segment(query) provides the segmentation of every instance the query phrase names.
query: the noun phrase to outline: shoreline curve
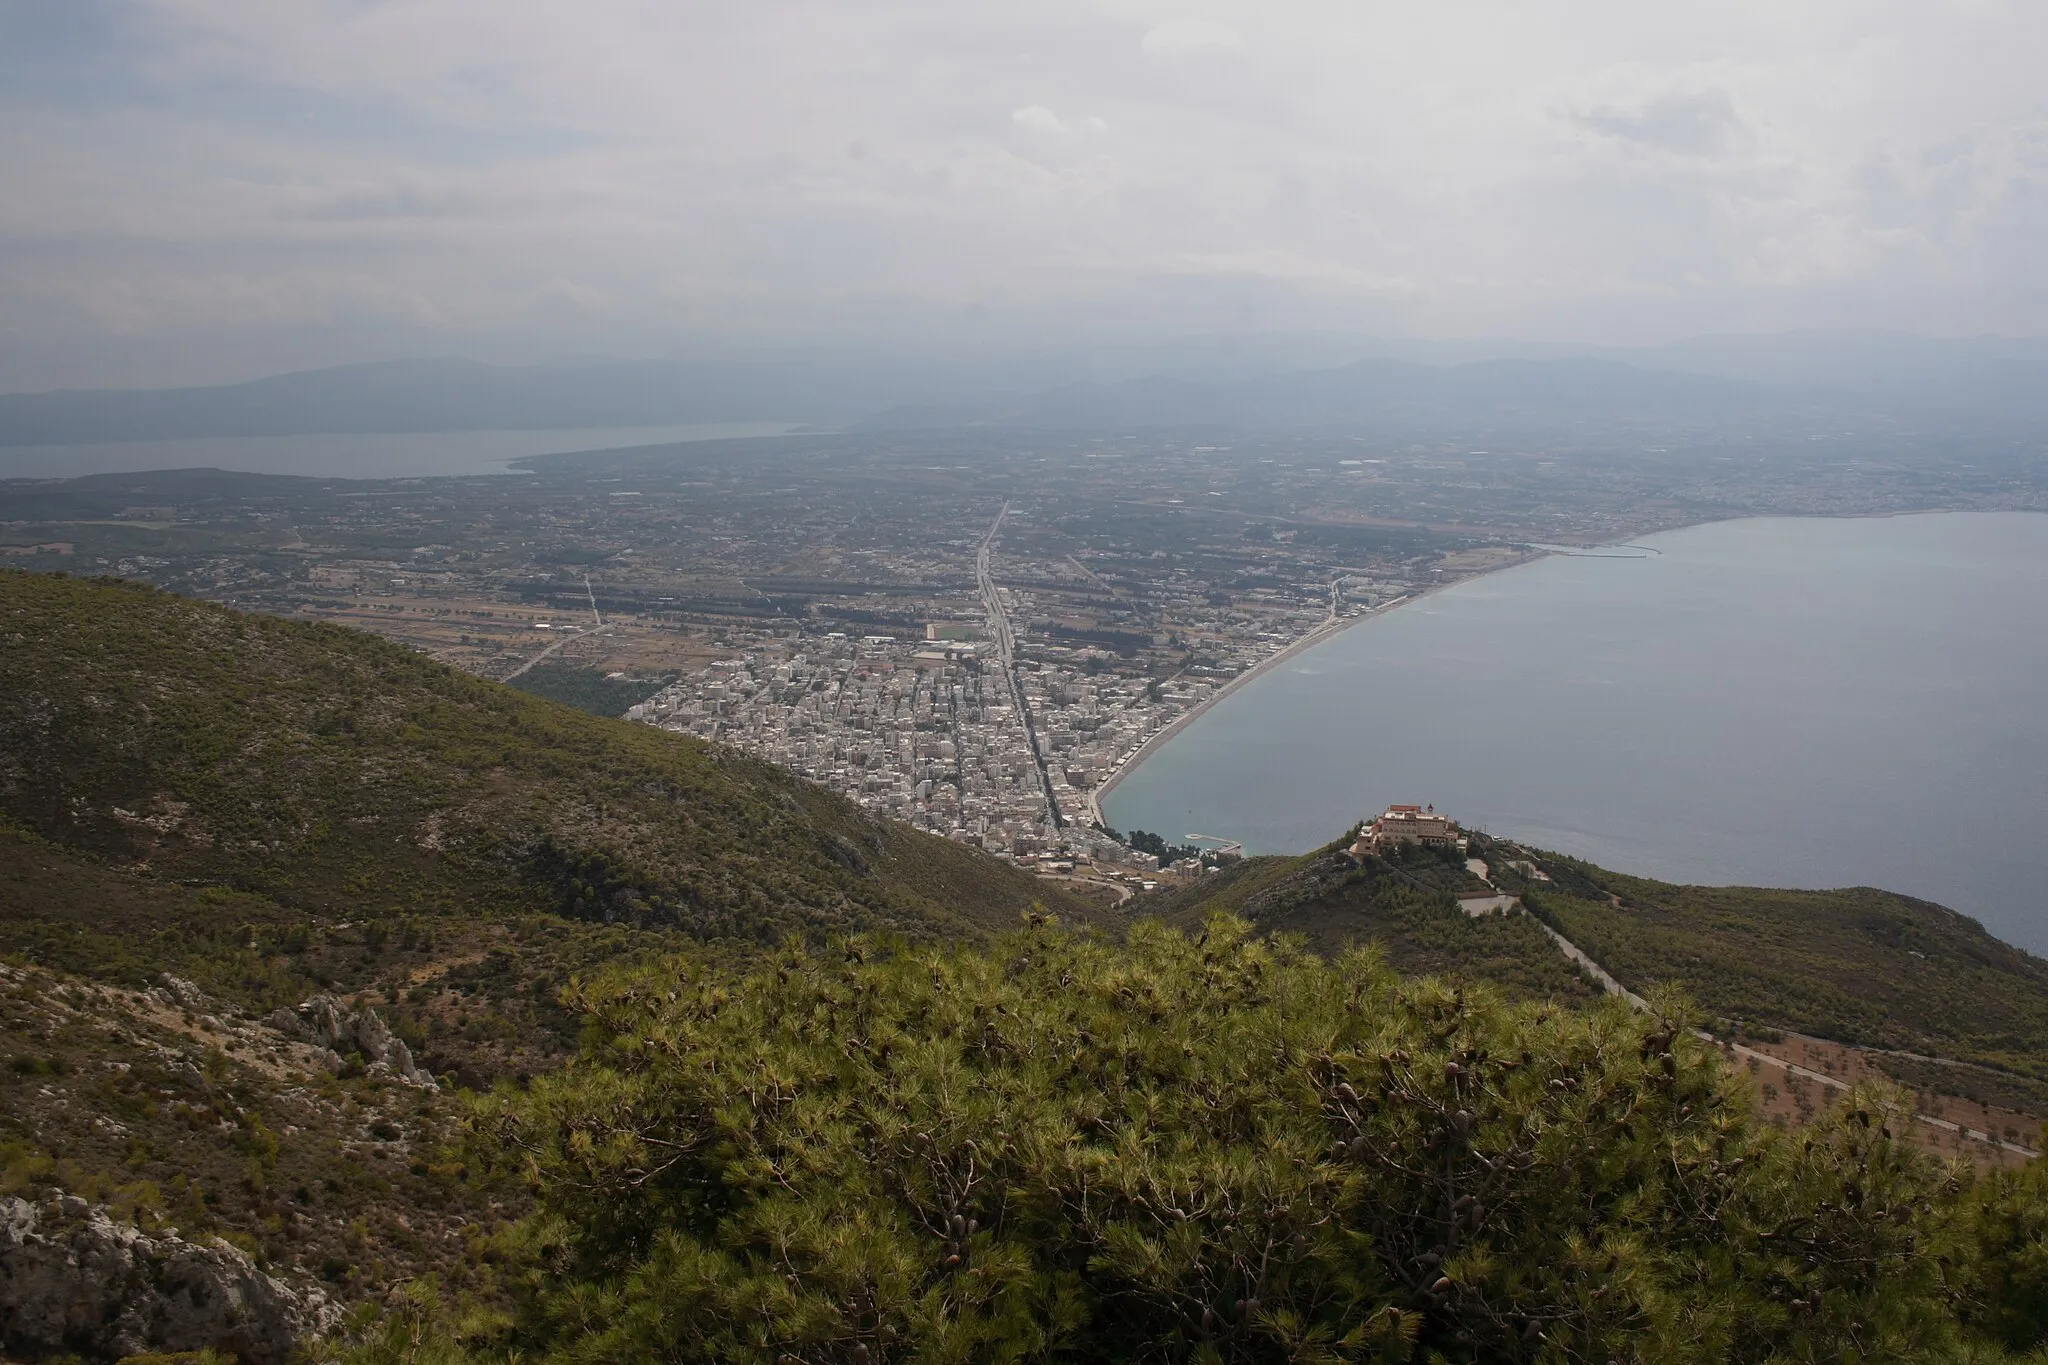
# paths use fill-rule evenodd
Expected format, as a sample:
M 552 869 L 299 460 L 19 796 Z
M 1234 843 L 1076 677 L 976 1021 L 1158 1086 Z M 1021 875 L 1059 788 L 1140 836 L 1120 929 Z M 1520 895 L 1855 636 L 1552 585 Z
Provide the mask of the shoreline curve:
M 1089 791 L 1085 804 L 1086 815 L 1098 828 L 1108 825 L 1101 805 L 1117 786 L 1184 729 L 1242 687 L 1301 654 L 1353 628 L 1456 586 L 1522 567 L 1558 552 L 1550 548 L 1538 548 L 1508 563 L 1398 597 L 1359 614 L 1324 623 L 1227 681 L 1211 696 L 1167 724 L 1118 765 L 1104 781 Z

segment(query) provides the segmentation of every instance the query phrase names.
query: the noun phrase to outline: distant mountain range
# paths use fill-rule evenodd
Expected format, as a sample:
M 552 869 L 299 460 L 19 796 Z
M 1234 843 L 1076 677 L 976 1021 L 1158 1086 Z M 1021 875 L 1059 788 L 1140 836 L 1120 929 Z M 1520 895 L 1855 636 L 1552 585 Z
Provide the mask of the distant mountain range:
M 1799 332 L 1772 335 L 1708 337 L 1642 350 L 1494 342 L 1391 341 L 1335 336 L 1216 338 L 1168 347 L 942 359 L 845 351 L 790 352 L 705 361 L 617 361 L 555 366 L 501 366 L 460 359 L 399 360 L 293 373 L 222 386 L 155 390 L 74 390 L 0 396 L 0 446 L 190 438 L 480 430 L 538 430 L 772 420 L 898 429 L 977 425 L 1029 427 L 1302 426 L 1494 415 L 1570 420 L 1703 419 L 1824 411 L 1879 413 L 1914 421 L 2010 426 L 2048 423 L 2048 340 L 1939 340 L 1872 332 Z
M 989 425 L 1035 428 L 1127 428 L 1212 425 L 1247 428 L 1323 427 L 1365 422 L 1414 423 L 1449 417 L 1508 417 L 1562 419 L 1701 418 L 1840 406 L 1842 395 L 1708 376 L 1642 369 L 1606 360 L 1577 358 L 1554 360 L 1498 359 L 1444 367 L 1381 359 L 1325 370 L 1300 371 L 1220 384 L 1151 377 L 1106 384 L 1071 385 L 1016 399 L 990 403 L 898 408 L 863 422 L 870 430 Z
M 149 439 L 625 426 L 783 418 L 779 395 L 806 378 L 799 372 L 781 373 L 763 394 L 761 376 L 742 366 L 685 366 L 659 361 L 568 367 L 509 367 L 455 359 L 380 362 L 280 375 L 226 386 L 154 390 L 61 391 L 0 396 L 0 445 L 99 443 Z
M 1918 407 L 1988 407 L 2029 412 L 2037 416 L 2047 413 L 2048 339 L 1971 338 L 1940 339 L 1877 331 L 1809 330 L 1771 334 L 1704 336 L 1637 351 L 1590 351 L 1586 354 L 1651 368 L 1789 386 L 1834 389 Z

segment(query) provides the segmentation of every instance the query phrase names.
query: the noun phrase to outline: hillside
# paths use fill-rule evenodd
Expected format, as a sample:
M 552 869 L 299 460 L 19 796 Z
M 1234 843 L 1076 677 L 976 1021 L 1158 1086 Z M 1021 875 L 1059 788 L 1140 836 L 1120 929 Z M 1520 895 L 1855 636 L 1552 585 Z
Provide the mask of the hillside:
M 0 589 L 0 814 L 49 840 L 173 882 L 254 893 L 299 911 L 365 917 L 528 911 L 770 944 L 791 933 L 884 929 L 931 935 L 1009 926 L 1035 901 L 1080 914 L 1045 885 L 978 853 L 877 819 L 784 771 L 682 737 L 598 717 L 479 680 L 368 635 L 253 616 L 127 584 L 8 572 Z
M 1036 905 L 1084 926 L 1101 913 L 972 850 L 882 821 L 767 764 L 474 679 L 371 636 L 249 615 L 127 584 L 3 573 L 0 589 L 0 1350 L 118 1360 L 137 1341 L 101 1325 L 59 1330 L 26 1314 L 79 1249 L 188 1268 L 212 1289 L 253 1284 L 273 1307 L 242 1325 L 193 1318 L 164 1287 L 123 1290 L 122 1321 L 152 1312 L 151 1348 L 226 1344 L 254 1365 L 283 1360 L 348 1305 L 387 1305 L 345 1332 L 364 1365 L 420 1358 L 403 1329 L 552 1358 L 780 1358 L 723 1338 L 683 1343 L 674 1322 L 721 1332 L 743 1298 L 788 1286 L 777 1341 L 832 1360 L 857 1340 L 897 1349 L 1096 1340 L 1100 1359 L 1131 1359 L 1148 1339 L 1246 1361 L 1350 1332 L 1382 1357 L 1514 1358 L 1548 1332 L 1600 1354 L 1652 1320 L 1605 1317 L 1585 1288 L 1613 1271 L 1541 1240 L 1568 1225 L 1627 1256 L 1625 1220 L 1665 1199 L 1669 1144 L 1693 1144 L 1719 1199 L 1750 1201 L 1759 1248 L 1805 1217 L 1806 1148 L 1752 1125 L 1712 1048 L 1608 1002 L 1546 936 L 1536 916 L 1568 929 L 1634 988 L 1680 984 L 1716 1016 L 1972 1060 L 2020 1082 L 2047 1074 L 2043 966 L 1940 907 L 1876 892 L 1799 893 L 1668 887 L 1478 837 L 1495 879 L 1537 914 L 1467 918 L 1454 896 L 1482 885 L 1456 856 L 1254 858 L 1125 910 L 1168 921 L 1118 937 L 1018 922 Z M 1957 1186 L 1837 1105 L 1817 1117 L 1829 1180 L 1861 1197 L 1860 1164 L 1878 1160 L 1947 1211 L 1923 1225 L 1844 1223 L 1831 1238 L 1903 1237 L 1876 1280 L 1826 1283 L 1833 1341 L 1854 1339 L 1863 1305 L 1904 1289 L 1924 1331 L 1961 1332 L 2041 1239 L 2030 1185 Z M 1466 1208 L 1400 1182 L 1466 1140 L 1517 1185 Z M 1792 1312 L 1791 1268 L 1741 1268 L 1712 1292 L 1764 1313 L 1773 1342 L 1824 1326 Z M 1987 1287 L 1967 1302 L 1916 1278 L 1910 1238 L 1942 1236 Z M 1681 1263 L 1647 1260 L 1630 1313 L 1660 1313 L 1698 1289 Z M 1333 1054 L 1354 1082 L 1422 1056 L 1373 1114 L 1342 1109 Z M 395 1291 L 429 1277 L 470 1317 L 389 1311 Z M 2017 1219 L 1960 1235 L 1979 1199 L 2016 1199 Z M 796 1238 L 801 1272 L 762 1269 L 768 1229 Z M 1351 1279 L 1350 1240 L 1404 1250 Z M 1497 1270 L 1515 1257 L 1577 1268 L 1557 1279 Z M 1304 1224 L 1290 1212 L 1336 1198 L 1339 1222 Z M 2011 1344 L 2041 1335 L 2019 1299 Z M 970 1283 L 994 1317 L 948 1296 Z M 1298 934 L 1323 957 L 1259 940 Z M 620 1309 L 577 1317 L 589 1293 Z M 1467 1091 L 1459 1067 L 1499 1071 Z
M 528 1207 L 522 1185 L 476 1180 L 455 1150 L 468 1091 L 527 1084 L 571 1057 L 585 1021 L 559 1000 L 580 976 L 686 952 L 697 962 L 736 963 L 784 941 L 860 930 L 962 941 L 1012 926 L 1035 905 L 1086 921 L 1089 907 L 972 849 L 887 823 L 781 771 L 701 744 L 474 679 L 371 636 L 253 616 L 124 583 L 0 573 L 0 1220 L 17 1219 L 0 1265 L 0 1349 L 49 1350 L 15 1299 L 53 1291 L 20 1262 L 51 1229 L 91 1240 L 101 1212 L 155 1240 L 152 1255 L 219 1271 L 216 1237 L 305 1303 L 371 1301 L 419 1275 L 490 1298 L 496 1231 Z M 126 1349 L 96 1328 L 76 1340 L 109 1359 Z M 276 1358 L 275 1344 L 236 1338 L 245 1360 Z M 324 999 L 347 1027 L 318 1033 Z
M 1792 1133 L 1757 1120 L 1738 1077 L 1665 1001 L 1638 1012 L 1612 1000 L 1579 1011 L 1399 976 L 1368 952 L 1321 959 L 1218 916 L 1193 937 L 1150 923 L 1119 944 L 1038 925 L 988 949 L 850 943 L 831 953 L 787 952 L 743 975 L 697 973 L 686 964 L 607 975 L 578 996 L 591 1021 L 578 1062 L 494 1103 L 475 1123 L 474 1159 L 531 1181 L 540 1210 L 512 1239 L 511 1313 L 436 1313 L 417 1299 L 348 1335 L 347 1365 L 482 1361 L 886 1362 L 1457 1362 L 2019 1362 L 2048 1329 L 2038 1270 L 2048 1243 L 2048 1168 L 1980 1175 L 1913 1149 L 1895 1099 L 1866 1089 Z
M 1127 907 L 1136 917 L 1152 917 L 1189 930 L 1218 912 L 1244 918 L 1264 933 L 1297 935 L 1318 952 L 1332 953 L 1356 944 L 1377 943 L 1393 968 L 1411 975 L 1444 974 L 1489 981 L 1521 997 L 1590 1000 L 1600 992 L 1527 917 L 1467 917 L 1456 905 L 1455 894 L 1479 886 L 1459 861 L 1420 852 L 1398 860 L 1373 859 L 1361 866 L 1343 851 L 1346 840 L 1300 857 L 1261 856 L 1232 863 L 1190 885 L 1152 893 Z
M 1447 973 L 1491 981 L 1517 994 L 1566 997 L 1591 989 L 1537 925 L 1548 923 L 1639 994 L 1663 983 L 1683 988 L 1710 1016 L 1755 1030 L 1789 1030 L 1867 1047 L 1973 1063 L 2011 1078 L 1995 1093 L 2037 1110 L 2048 1097 L 2048 1055 L 2048 963 L 1995 938 L 1973 920 L 1939 905 L 1871 888 L 1819 891 L 1677 886 L 1619 874 L 1573 859 L 1480 836 L 1473 836 L 1473 854 L 1486 860 L 1498 890 L 1521 897 L 1532 916 L 1465 918 L 1454 894 L 1477 885 L 1458 857 L 1413 852 L 1405 859 L 1357 864 L 1336 845 L 1306 856 L 1250 858 L 1191 886 L 1145 898 L 1129 909 L 1187 926 L 1218 910 L 1244 916 L 1265 932 L 1298 934 L 1322 952 L 1372 940 L 1402 971 Z M 1881 1062 L 1907 1084 L 1952 1083 L 1903 1056 Z
M 1551 880 L 1523 880 L 1496 854 L 1502 888 L 1520 893 L 1531 909 L 1634 988 L 1665 980 L 1683 985 L 1705 1010 L 1719 1018 L 1813 1034 L 1873 1048 L 1945 1056 L 2048 1081 L 2048 962 L 1993 937 L 1975 920 L 1937 904 L 1869 887 L 1817 891 L 1673 885 L 1619 874 L 1559 855 L 1535 852 L 1531 859 Z

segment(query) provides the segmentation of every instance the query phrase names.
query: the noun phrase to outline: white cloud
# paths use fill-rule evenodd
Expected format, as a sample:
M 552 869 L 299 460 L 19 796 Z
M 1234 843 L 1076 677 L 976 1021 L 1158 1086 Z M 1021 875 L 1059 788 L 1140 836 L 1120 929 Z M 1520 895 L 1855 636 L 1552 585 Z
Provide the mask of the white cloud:
M 1042 105 L 1029 105 L 1012 110 L 1011 120 L 1017 126 L 1036 132 L 1065 133 L 1069 131 L 1067 125 L 1051 110 Z
M 1669 93 L 1633 106 L 1603 105 L 1578 114 L 1575 120 L 1586 129 L 1623 141 L 1698 156 L 1711 156 L 1724 150 L 1743 125 L 1726 91 L 1705 90 L 1691 93 Z
M 1141 48 L 1149 54 L 1176 55 L 1205 50 L 1232 50 L 1243 46 L 1242 36 L 1233 28 L 1213 20 L 1198 17 L 1180 16 L 1162 21 L 1148 30 L 1141 40 Z
M 513 7 L 477 0 L 250 5 L 244 0 L 133 0 L 105 53 L 40 45 L 34 6 L 0 7 L 0 45 L 39 77 L 0 85 L 0 389 L 93 378 L 91 363 L 117 333 L 174 379 L 205 365 L 294 364 L 399 352 L 633 350 L 925 330 L 975 304 L 1034 335 L 1229 329 L 1252 308 L 1262 325 L 1646 339 L 1702 331 L 1847 322 L 1948 331 L 2048 331 L 2048 95 L 2037 78 L 2048 44 L 2041 1 L 1729 0 L 1714 6 L 1642 6 L 1638 0 L 1447 0 L 1405 7 L 1327 0 L 1207 0 L 1199 17 L 1113 0 L 957 5 L 941 0 L 789 0 L 748 7 L 628 0 Z M 83 358 L 60 376 L 44 358 Z

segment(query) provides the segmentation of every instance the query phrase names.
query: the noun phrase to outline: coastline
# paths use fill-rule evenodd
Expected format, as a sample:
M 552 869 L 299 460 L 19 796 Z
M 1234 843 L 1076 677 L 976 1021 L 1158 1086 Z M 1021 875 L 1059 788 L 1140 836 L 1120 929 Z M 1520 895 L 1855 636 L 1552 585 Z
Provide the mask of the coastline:
M 1558 552 L 1550 548 L 1539 548 L 1506 564 L 1449 581 L 1383 603 L 1355 616 L 1326 622 L 1229 680 L 1211 696 L 1178 717 L 1149 738 L 1086 796 L 1085 809 L 1088 818 L 1099 826 L 1106 824 L 1101 804 L 1119 784 L 1187 726 L 1242 687 L 1310 649 L 1353 628 L 1452 587 L 1525 566 Z

